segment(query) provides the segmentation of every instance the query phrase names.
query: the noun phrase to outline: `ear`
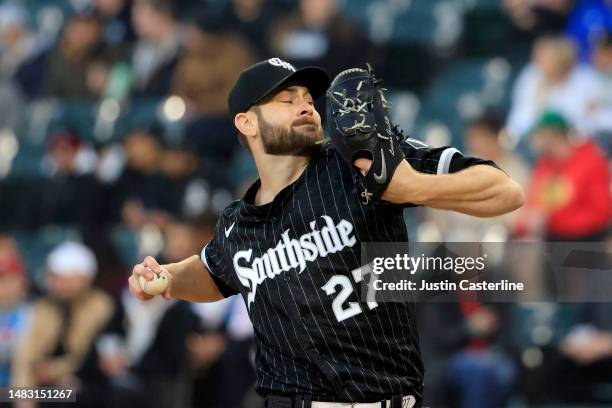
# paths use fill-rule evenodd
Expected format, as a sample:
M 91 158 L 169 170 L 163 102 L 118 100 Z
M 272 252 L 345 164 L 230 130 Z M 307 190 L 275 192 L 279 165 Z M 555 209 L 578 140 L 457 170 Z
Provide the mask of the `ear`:
M 235 116 L 234 121 L 235 127 L 244 135 L 248 137 L 254 137 L 257 135 L 258 127 L 257 119 L 256 115 L 251 112 L 243 112 L 245 113 L 240 113 Z

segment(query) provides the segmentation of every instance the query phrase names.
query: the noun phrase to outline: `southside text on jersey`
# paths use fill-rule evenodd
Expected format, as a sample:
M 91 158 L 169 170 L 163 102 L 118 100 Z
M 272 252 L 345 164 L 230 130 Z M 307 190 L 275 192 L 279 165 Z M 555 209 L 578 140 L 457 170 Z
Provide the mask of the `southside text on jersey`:
M 305 270 L 307 262 L 311 262 L 320 257 L 324 257 L 342 250 L 346 247 L 353 247 L 357 242 L 353 232 L 353 225 L 342 218 L 336 225 L 331 217 L 325 215 L 321 217 L 327 224 L 318 231 L 315 219 L 308 224 L 313 231 L 304 234 L 298 238 L 289 238 L 289 229 L 284 231 L 276 245 L 266 250 L 262 256 L 255 258 L 251 261 L 253 249 L 249 249 L 236 252 L 233 258 L 233 265 L 241 283 L 250 290 L 247 304 L 249 308 L 255 299 L 257 286 L 268 278 L 273 279 L 282 272 L 287 272 L 298 267 L 300 273 Z

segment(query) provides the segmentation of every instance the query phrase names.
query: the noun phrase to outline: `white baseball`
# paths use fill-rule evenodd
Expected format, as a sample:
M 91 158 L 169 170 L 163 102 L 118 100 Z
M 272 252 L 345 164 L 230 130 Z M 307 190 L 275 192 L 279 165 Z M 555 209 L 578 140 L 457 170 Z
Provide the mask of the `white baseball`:
M 152 273 L 154 274 L 153 280 L 149 281 L 143 276 L 139 276 L 139 283 L 143 291 L 148 294 L 153 296 L 162 294 L 168 287 L 170 276 L 169 272 L 161 267 L 159 274 Z

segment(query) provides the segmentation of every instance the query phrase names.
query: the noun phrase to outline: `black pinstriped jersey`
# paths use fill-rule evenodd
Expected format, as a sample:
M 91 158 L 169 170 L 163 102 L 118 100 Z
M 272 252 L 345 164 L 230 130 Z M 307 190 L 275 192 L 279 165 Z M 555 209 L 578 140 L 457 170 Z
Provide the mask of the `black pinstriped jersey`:
M 359 198 L 362 187 L 348 164 L 331 148 L 324 147 L 317 151 L 299 179 L 282 190 L 271 203 L 260 206 L 253 205 L 259 182 L 250 188 L 243 199 L 232 203 L 224 211 L 217 225 L 214 239 L 205 246 L 201 256 L 224 296 L 240 294 L 246 302 L 255 331 L 256 350 L 257 390 L 262 394 L 309 394 L 320 400 L 351 402 L 378 401 L 395 394 L 421 396 L 423 373 L 415 321 L 414 304 L 407 299 L 377 304 L 359 302 L 360 278 L 354 271 L 361 267 L 360 242 L 404 242 L 408 239 L 402 211 L 405 206 L 386 204 L 365 207 Z M 408 139 L 401 144 L 407 160 L 418 171 L 432 174 L 454 172 L 475 164 L 495 164 L 492 162 L 463 156 L 457 149 L 450 147 L 431 148 L 416 140 Z

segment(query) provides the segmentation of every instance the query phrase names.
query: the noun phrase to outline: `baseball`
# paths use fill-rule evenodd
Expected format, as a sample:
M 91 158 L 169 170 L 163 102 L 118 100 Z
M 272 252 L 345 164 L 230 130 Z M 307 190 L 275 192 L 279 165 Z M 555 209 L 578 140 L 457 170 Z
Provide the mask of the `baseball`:
M 153 296 L 162 294 L 168 287 L 170 276 L 169 272 L 162 268 L 158 274 L 154 274 L 153 280 L 149 281 L 143 276 L 139 276 L 139 283 L 143 291 L 148 294 Z

